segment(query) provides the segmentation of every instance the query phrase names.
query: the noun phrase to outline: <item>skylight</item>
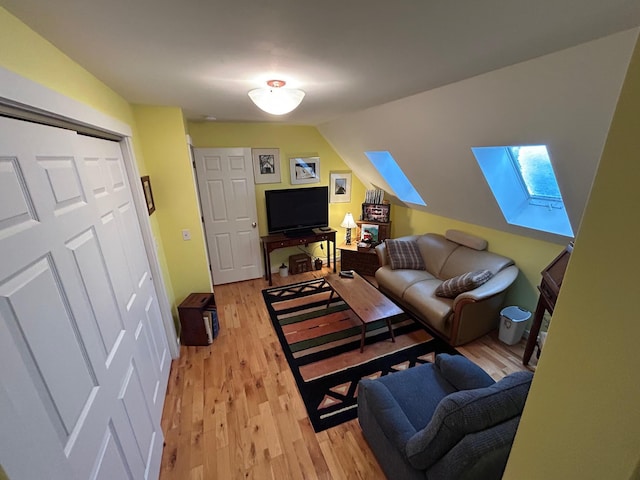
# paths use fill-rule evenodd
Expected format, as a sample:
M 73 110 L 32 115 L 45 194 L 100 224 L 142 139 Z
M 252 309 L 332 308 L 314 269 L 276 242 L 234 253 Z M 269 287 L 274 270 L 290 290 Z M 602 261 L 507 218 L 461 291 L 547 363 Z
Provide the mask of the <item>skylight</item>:
M 426 204 L 399 166 L 389 151 L 370 151 L 364 153 L 373 165 L 383 177 L 395 194 L 401 201 L 418 205 L 426 206 Z
M 472 150 L 489 186 L 501 209 L 506 221 L 511 224 L 569 237 L 573 237 L 573 231 L 563 201 L 546 146 L 542 145 L 524 146 L 473 147 Z
M 515 165 L 518 170 L 530 196 L 533 197 L 544 197 L 555 200 L 562 201 L 562 199 L 546 147 L 543 145 L 533 146 L 508 147 Z

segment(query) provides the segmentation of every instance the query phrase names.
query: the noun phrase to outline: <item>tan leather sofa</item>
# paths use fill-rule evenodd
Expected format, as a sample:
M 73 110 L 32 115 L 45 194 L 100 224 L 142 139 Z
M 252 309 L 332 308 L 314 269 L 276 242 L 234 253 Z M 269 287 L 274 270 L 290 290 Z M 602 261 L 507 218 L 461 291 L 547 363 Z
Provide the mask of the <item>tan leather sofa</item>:
M 402 306 L 453 346 L 462 345 L 484 335 L 499 326 L 499 316 L 507 289 L 515 280 L 519 271 L 512 259 L 487 251 L 487 242 L 479 237 L 455 230 L 450 230 L 444 235 L 431 233 L 402 237 L 394 240 L 416 241 L 424 261 L 426 270 L 391 269 L 385 243 L 380 244 L 376 248 L 381 267 L 376 271 L 375 276 L 379 289 Z M 493 275 L 488 281 L 476 288 L 459 294 L 453 299 L 435 295 L 436 288 L 445 280 L 470 272 L 488 269 Z

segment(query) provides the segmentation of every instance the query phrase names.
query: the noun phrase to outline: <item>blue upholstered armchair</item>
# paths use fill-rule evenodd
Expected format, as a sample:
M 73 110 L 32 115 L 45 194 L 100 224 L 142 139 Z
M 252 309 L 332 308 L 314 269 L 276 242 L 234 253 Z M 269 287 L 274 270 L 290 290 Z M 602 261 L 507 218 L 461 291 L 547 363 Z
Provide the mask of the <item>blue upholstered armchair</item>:
M 464 357 L 441 354 L 436 357 L 435 363 L 422 365 L 373 380 L 360 380 L 358 394 L 358 418 L 364 435 L 388 478 L 395 480 L 417 479 L 448 480 L 459 479 L 479 480 L 500 479 L 504 470 L 533 376 L 532 372 L 516 372 L 496 382 L 479 367 Z

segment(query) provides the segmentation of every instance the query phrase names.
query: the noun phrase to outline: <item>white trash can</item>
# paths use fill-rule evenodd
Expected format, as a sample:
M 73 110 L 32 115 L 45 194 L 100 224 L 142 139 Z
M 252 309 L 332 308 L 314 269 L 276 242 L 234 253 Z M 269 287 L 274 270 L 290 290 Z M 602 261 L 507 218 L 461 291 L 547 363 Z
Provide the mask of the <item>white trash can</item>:
M 520 307 L 516 306 L 509 306 L 500 311 L 501 318 L 499 330 L 499 340 L 508 345 L 513 345 L 519 342 L 521 339 L 525 330 L 526 322 L 531 318 L 531 312 Z

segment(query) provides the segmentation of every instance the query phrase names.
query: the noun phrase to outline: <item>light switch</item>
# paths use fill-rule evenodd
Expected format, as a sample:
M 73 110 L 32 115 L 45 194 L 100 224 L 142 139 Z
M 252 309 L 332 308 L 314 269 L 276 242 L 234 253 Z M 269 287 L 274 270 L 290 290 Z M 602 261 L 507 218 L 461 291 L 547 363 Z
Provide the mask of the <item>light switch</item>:
M 191 239 L 191 234 L 189 229 L 183 229 L 182 232 L 182 236 L 184 241 L 192 240 Z

